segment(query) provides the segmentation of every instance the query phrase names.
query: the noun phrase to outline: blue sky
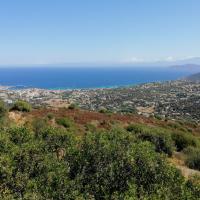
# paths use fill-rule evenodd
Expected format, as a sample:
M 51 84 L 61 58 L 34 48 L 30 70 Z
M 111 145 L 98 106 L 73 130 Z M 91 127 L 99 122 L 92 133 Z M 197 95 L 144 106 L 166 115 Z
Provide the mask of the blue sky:
M 15 1 L 11 0 L 0 0 L 0 65 L 27 64 L 71 63 L 112 63 L 135 62 L 182 59 L 189 57 L 200 57 L 200 0 L 19 0 Z

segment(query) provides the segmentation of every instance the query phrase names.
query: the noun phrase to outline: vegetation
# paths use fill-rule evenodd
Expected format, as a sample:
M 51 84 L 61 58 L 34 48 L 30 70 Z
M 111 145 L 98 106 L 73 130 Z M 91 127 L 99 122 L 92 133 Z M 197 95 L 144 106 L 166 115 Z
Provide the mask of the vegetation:
M 189 147 L 186 150 L 185 148 L 185 152 L 187 156 L 186 161 L 186 165 L 190 168 L 200 170 L 200 150 L 199 148 Z
M 173 150 L 173 142 L 170 135 L 161 133 L 161 132 L 156 133 L 154 132 L 147 132 L 145 133 L 146 132 L 139 134 L 139 138 L 145 141 L 148 141 L 154 144 L 155 146 L 156 151 L 159 152 L 163 152 L 170 156 L 172 156 Z
M 5 118 L 6 112 L 7 114 L 7 109 L 4 102 L 2 101 L 0 101 L 0 118 L 1 120 L 4 116 Z
M 28 102 L 21 100 L 19 100 L 15 102 L 11 109 L 12 110 L 20 111 L 25 112 L 30 112 L 32 108 L 30 104 Z
M 180 132 L 175 132 L 177 133 L 173 133 L 172 137 L 175 143 L 175 145 L 177 149 L 177 151 L 181 151 L 186 148 L 190 146 L 195 146 L 193 147 L 197 146 L 197 142 L 198 142 L 196 138 L 192 135 L 188 133 Z
M 71 127 L 73 123 L 72 120 L 71 120 L 67 118 L 58 118 L 56 121 L 58 125 L 60 125 L 66 128 L 70 128 Z
M 69 105 L 68 108 L 68 109 L 73 110 L 78 108 L 78 105 L 74 103 L 73 103 Z
M 52 117 L 35 117 L 22 125 L 10 122 L 7 126 L 0 128 L 0 199 L 5 200 L 15 199 L 32 200 L 44 200 L 48 199 L 63 200 L 83 199 L 108 200 L 161 200 L 165 199 L 170 200 L 178 200 L 182 199 L 193 200 L 200 199 L 200 179 L 193 177 L 186 180 L 178 169 L 168 161 L 168 156 L 172 156 L 177 140 L 172 130 L 168 129 L 138 124 L 132 124 L 124 128 L 119 122 L 112 125 L 106 128 L 100 128 L 101 123 L 92 123 L 83 124 L 83 129 L 69 117 L 62 117 L 57 115 L 51 114 Z M 183 152 L 193 162 L 186 161 L 191 168 L 199 169 L 197 164 L 200 160 L 194 160 L 199 156 L 198 139 L 189 134 L 195 141 L 196 146 L 185 148 Z M 188 156 L 192 153 L 194 156 Z M 55 117 L 55 121 L 51 120 Z

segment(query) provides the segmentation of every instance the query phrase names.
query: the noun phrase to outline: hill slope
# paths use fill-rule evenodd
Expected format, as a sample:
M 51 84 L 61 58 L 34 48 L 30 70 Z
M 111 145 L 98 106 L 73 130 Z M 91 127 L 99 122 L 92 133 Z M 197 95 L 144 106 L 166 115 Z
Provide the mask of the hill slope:
M 53 109 L 42 108 L 26 110 L 13 107 L 9 113 L 6 109 L 1 109 L 0 138 L 0 199 L 39 199 L 43 200 L 48 199 L 55 199 L 59 200 L 68 199 L 78 199 L 82 200 L 87 199 L 101 200 L 114 199 L 133 199 L 137 200 L 144 199 L 148 200 L 155 199 L 159 200 L 166 199 L 172 200 L 177 199 L 200 199 L 200 179 L 198 176 L 200 168 L 199 164 L 200 146 L 200 126 L 195 123 L 190 123 L 182 121 L 161 120 L 152 117 L 148 118 L 134 114 L 124 115 L 126 114 L 103 113 L 82 110 L 75 108 L 51 108 Z M 195 174 L 195 179 L 190 176 Z
M 200 82 L 200 73 L 195 73 L 197 74 L 194 74 L 190 76 L 186 77 L 186 81 L 187 80 L 194 82 Z

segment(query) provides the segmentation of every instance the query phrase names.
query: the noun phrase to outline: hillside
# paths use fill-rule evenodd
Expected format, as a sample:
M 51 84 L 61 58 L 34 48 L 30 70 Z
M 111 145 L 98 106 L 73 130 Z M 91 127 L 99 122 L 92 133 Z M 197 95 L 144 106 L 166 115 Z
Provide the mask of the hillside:
M 154 199 L 158 200 L 165 199 L 199 199 L 200 183 L 200 167 L 199 163 L 200 147 L 200 126 L 196 123 L 192 122 L 169 120 L 151 117 L 147 118 L 143 116 L 135 114 L 121 114 L 113 113 L 101 110 L 99 112 L 83 110 L 73 106 L 69 106 L 69 108 L 32 108 L 28 103 L 21 101 L 17 101 L 13 106 L 8 108 L 1 102 L 0 105 L 0 117 L 1 121 L 0 134 L 0 150 L 1 154 L 0 159 L 0 199 L 56 199 L 60 200 L 65 199 L 95 199 L 99 200 L 116 199 L 145 199 L 149 200 Z
M 200 70 L 200 65 L 198 64 L 183 64 L 181 65 L 175 65 L 171 66 L 171 69 L 182 70 L 186 70 L 194 72 L 199 72 Z
M 186 77 L 186 81 L 187 80 L 194 82 L 200 82 L 200 73 L 195 73 L 197 74 L 194 74 L 190 76 Z

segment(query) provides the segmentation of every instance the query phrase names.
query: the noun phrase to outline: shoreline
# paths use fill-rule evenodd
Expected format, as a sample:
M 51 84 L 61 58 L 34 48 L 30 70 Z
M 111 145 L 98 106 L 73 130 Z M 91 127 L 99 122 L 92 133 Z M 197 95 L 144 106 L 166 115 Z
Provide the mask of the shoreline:
M 139 83 L 123 85 L 105 86 L 98 87 L 74 88 L 66 87 L 46 88 L 23 86 L 24 85 L 14 86 L 0 85 L 0 90 L 15 90 L 13 91 L 20 90 L 28 90 L 35 89 L 40 90 L 57 91 L 80 91 L 87 90 L 85 91 L 92 90 L 105 90 L 123 88 L 127 88 L 134 87 L 147 84 L 159 84 L 168 82 L 179 81 L 183 81 L 182 79 L 179 79 L 175 80 L 168 80 L 148 82 Z

